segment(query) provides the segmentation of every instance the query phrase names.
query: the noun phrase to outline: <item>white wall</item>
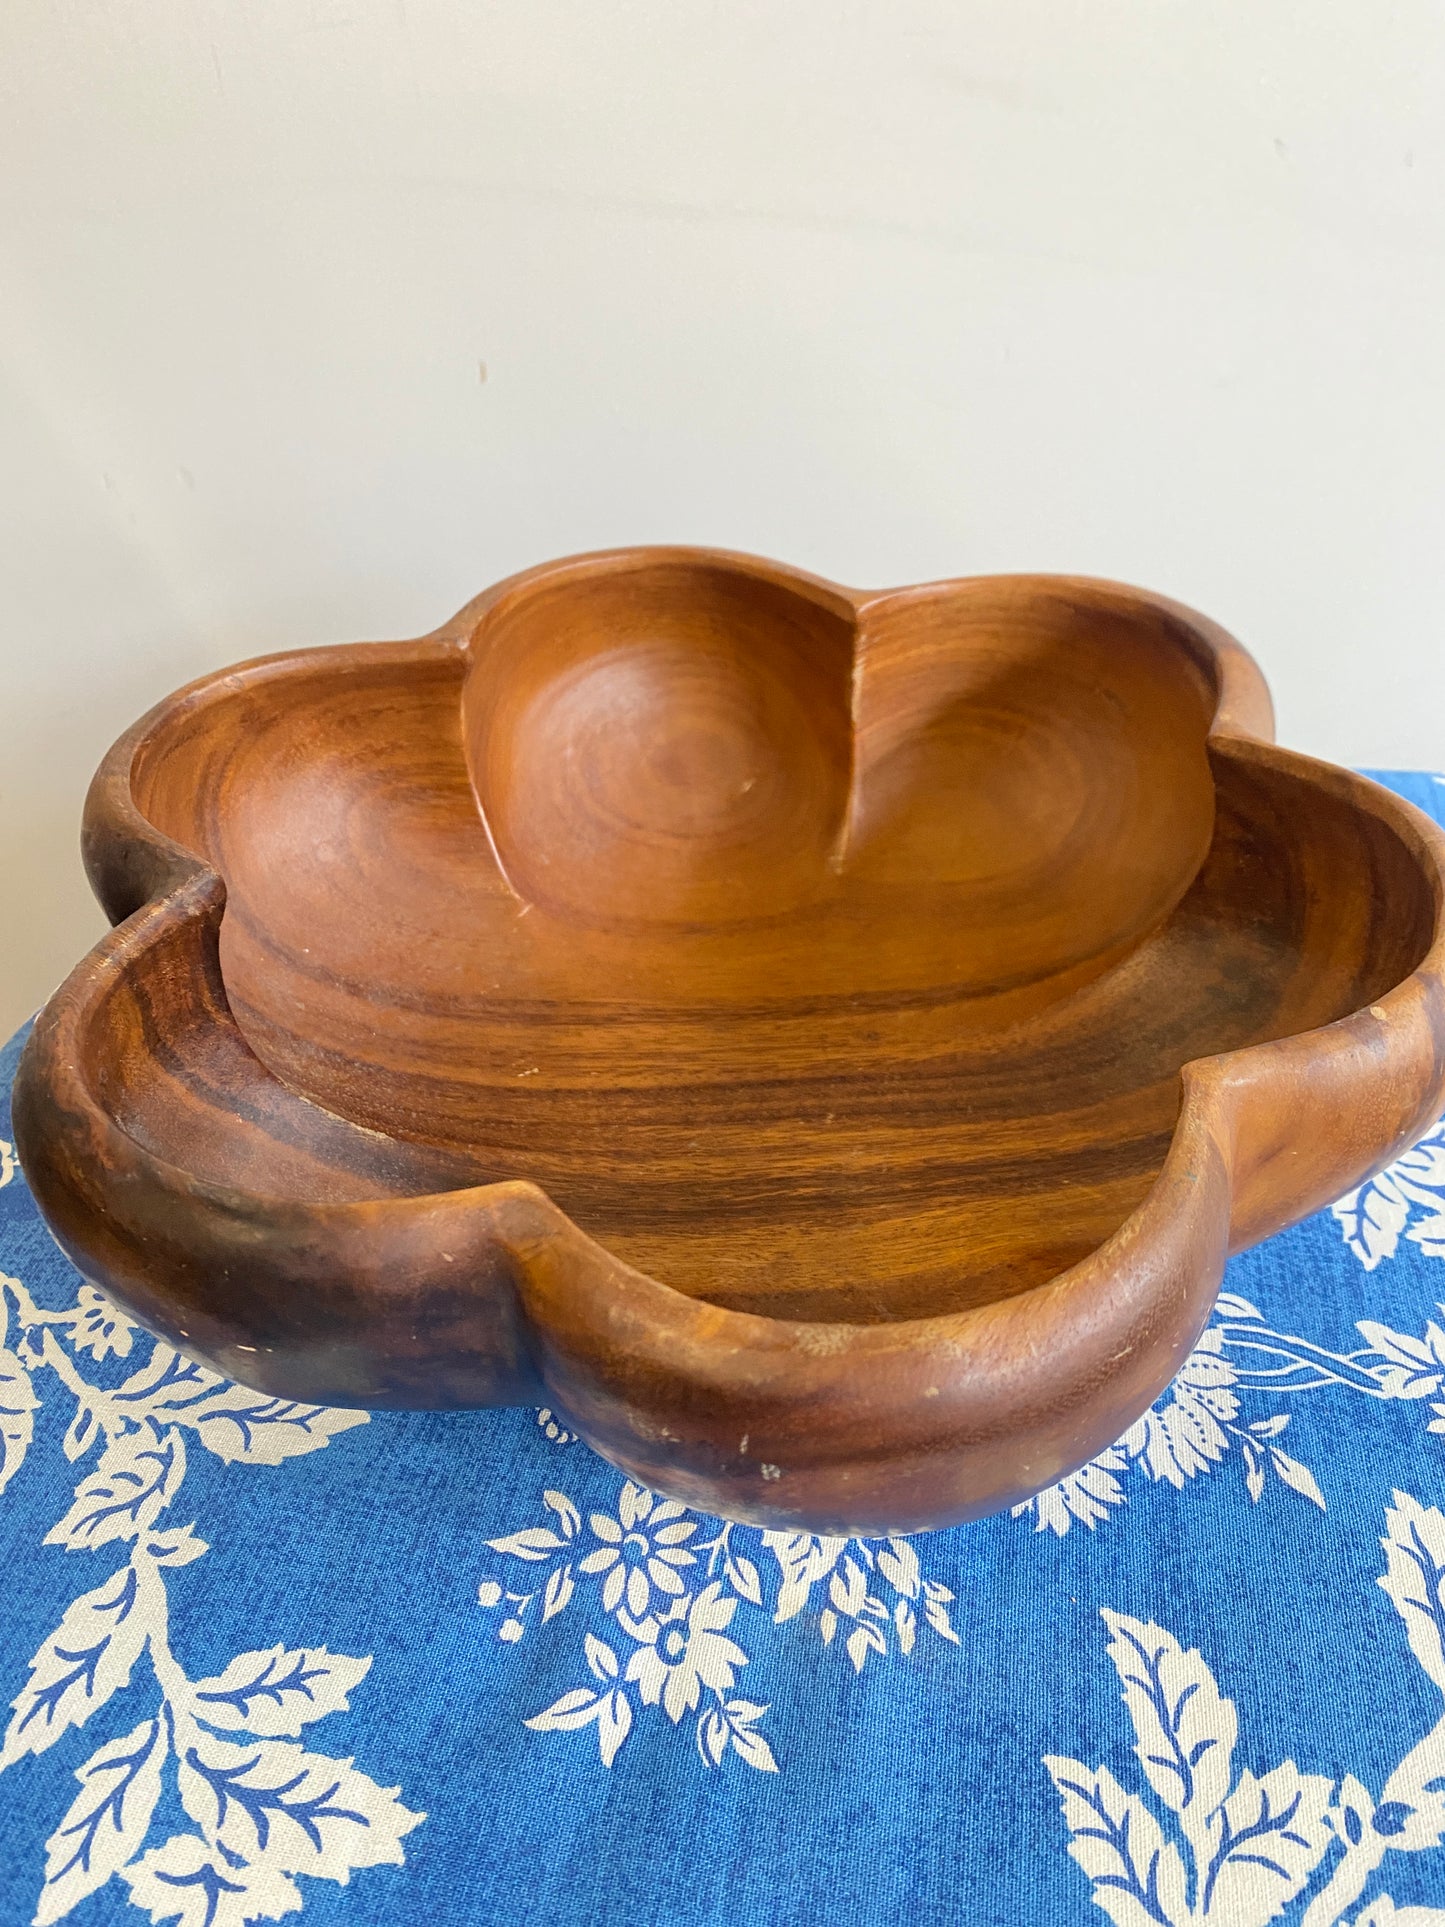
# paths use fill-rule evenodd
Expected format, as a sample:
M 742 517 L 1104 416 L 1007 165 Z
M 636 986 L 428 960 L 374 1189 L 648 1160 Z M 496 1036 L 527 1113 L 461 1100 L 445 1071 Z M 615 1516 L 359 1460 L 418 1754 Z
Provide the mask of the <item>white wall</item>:
M 498 575 L 556 553 L 633 541 L 694 540 L 759 550 L 862 584 L 1006 568 L 1075 569 L 1157 585 L 1218 615 L 1259 654 L 1276 688 L 1284 740 L 1346 762 L 1445 765 L 1445 12 L 1427 0 L 262 0 L 6 0 L 0 11 L 0 890 L 0 1028 L 38 1002 L 98 929 L 74 848 L 88 771 L 119 728 L 174 684 L 222 661 L 298 643 L 420 632 Z

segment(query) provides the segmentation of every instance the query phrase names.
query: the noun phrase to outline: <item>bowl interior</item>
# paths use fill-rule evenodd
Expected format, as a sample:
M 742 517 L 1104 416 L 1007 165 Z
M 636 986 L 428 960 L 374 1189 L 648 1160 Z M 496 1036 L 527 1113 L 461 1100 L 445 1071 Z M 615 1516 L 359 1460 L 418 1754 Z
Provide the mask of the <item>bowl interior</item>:
M 132 776 L 139 804 L 157 826 L 210 860 L 228 884 L 220 963 L 235 1019 L 259 1059 L 308 1104 L 423 1151 L 415 1186 L 528 1177 L 619 1257 L 684 1292 L 768 1315 L 867 1322 L 925 1315 L 1027 1290 L 1098 1246 L 1141 1200 L 1162 1164 L 1178 1108 L 1178 1068 L 1188 1060 L 1322 1024 L 1366 1004 L 1414 968 L 1429 925 L 1423 882 L 1391 834 L 1342 803 L 1206 742 L 1216 694 L 1209 667 L 1166 618 L 1121 596 L 1018 581 L 906 592 L 862 605 L 719 566 L 654 564 L 549 577 L 498 602 L 461 655 L 314 657 L 209 696 L 144 744 Z M 305 1192 L 304 1169 L 279 1163 L 271 1183 Z

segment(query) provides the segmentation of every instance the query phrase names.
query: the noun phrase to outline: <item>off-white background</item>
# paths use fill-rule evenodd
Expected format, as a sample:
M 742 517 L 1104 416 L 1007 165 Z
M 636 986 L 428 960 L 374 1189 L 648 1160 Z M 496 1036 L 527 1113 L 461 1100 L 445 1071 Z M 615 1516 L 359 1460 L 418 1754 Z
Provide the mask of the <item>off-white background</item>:
M 0 12 L 0 918 L 0 1029 L 42 998 L 99 927 L 74 850 L 84 782 L 110 738 L 169 687 L 223 661 L 295 644 L 421 632 L 497 575 L 557 553 L 632 541 L 702 541 L 760 550 L 856 583 L 1009 568 L 1081 570 L 1157 585 L 1216 614 L 1258 652 L 1276 689 L 1284 740 L 1342 761 L 1445 764 L 1445 10 L 1432 0 L 209 0 L 5 0 Z

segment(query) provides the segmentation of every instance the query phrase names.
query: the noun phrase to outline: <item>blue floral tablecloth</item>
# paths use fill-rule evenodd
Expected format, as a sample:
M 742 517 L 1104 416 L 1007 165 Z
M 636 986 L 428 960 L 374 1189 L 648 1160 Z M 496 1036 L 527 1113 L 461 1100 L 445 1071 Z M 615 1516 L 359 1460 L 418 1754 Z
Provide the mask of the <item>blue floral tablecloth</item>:
M 231 1927 L 303 1913 L 309 1923 L 634 1927 L 1074 1923 L 1107 1916 L 1122 1927 L 1445 1924 L 1445 1318 L 1445 1126 L 1384 1174 L 1316 1218 L 1231 1263 L 1214 1321 L 1169 1394 L 1119 1445 L 1015 1515 L 913 1539 L 842 1541 L 724 1525 L 631 1485 L 544 1412 L 376 1416 L 280 1403 L 225 1383 L 127 1324 L 60 1257 L 0 1144 L 0 1675 L 13 1708 L 0 1757 L 0 1920 Z M 1384 778 L 1445 821 L 1443 780 L 1395 773 Z M 0 1059 L 7 1094 L 20 1039 Z

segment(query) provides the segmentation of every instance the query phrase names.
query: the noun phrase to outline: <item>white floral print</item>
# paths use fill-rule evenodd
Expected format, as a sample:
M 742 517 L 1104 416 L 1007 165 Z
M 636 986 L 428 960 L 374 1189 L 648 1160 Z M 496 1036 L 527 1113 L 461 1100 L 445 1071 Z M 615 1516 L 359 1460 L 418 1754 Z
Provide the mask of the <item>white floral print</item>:
M 62 1447 L 73 1462 L 99 1451 L 45 1542 L 85 1556 L 120 1550 L 126 1561 L 72 1599 L 31 1659 L 0 1749 L 0 1772 L 71 1738 L 102 1707 L 124 1692 L 135 1696 L 140 1719 L 129 1732 L 98 1747 L 74 1769 L 79 1790 L 48 1839 L 34 1923 L 48 1927 L 113 1879 L 154 1923 L 178 1921 L 180 1927 L 234 1927 L 300 1910 L 304 1901 L 293 1875 L 346 1882 L 355 1869 L 404 1862 L 403 1838 L 424 1819 L 352 1763 L 309 1750 L 305 1728 L 347 1707 L 372 1662 L 314 1647 L 274 1646 L 238 1653 L 213 1677 L 191 1678 L 170 1643 L 167 1587 L 171 1575 L 209 1551 L 193 1527 L 163 1523 L 185 1479 L 188 1447 L 237 1463 L 271 1465 L 318 1449 L 368 1416 L 263 1397 L 222 1380 L 158 1342 L 125 1382 L 108 1391 L 85 1378 L 80 1360 L 130 1357 L 138 1333 L 98 1291 L 83 1284 L 68 1310 L 42 1311 L 19 1279 L 0 1274 L 0 1489 L 19 1474 L 33 1442 L 36 1373 L 48 1373 L 75 1402 Z M 168 1784 L 193 1827 L 151 1844 L 152 1821 Z M 134 1677 L 142 1659 L 149 1661 L 149 1680 Z
M 696 1556 L 684 1544 L 699 1529 L 678 1502 L 658 1499 L 630 1483 L 623 1489 L 620 1520 L 595 1511 L 589 1521 L 591 1532 L 602 1543 L 579 1562 L 580 1572 L 605 1576 L 602 1591 L 603 1610 L 612 1613 L 624 1604 L 631 1620 L 641 1622 L 648 1613 L 654 1592 L 663 1595 L 660 1605 L 681 1598 L 686 1590 L 679 1570 L 694 1565 Z
M 73 1500 L 46 1536 L 80 1555 L 125 1560 L 66 1604 L 33 1658 L 0 1751 L 0 1772 L 75 1737 L 98 1707 L 134 1697 L 136 1722 L 75 1765 L 78 1792 L 48 1838 L 35 1922 L 58 1921 L 106 1882 L 156 1923 L 231 1927 L 300 1910 L 306 1877 L 343 1881 L 368 1865 L 404 1865 L 406 1838 L 425 1818 L 351 1762 L 310 1750 L 308 1729 L 364 1692 L 370 1659 L 278 1642 L 237 1653 L 209 1677 L 194 1677 L 170 1642 L 167 1585 L 208 1549 L 194 1527 L 169 1525 L 194 1451 L 240 1465 L 275 1465 L 318 1449 L 368 1415 L 272 1400 L 229 1384 L 141 1334 L 89 1285 L 62 1311 L 39 1310 L 19 1280 L 0 1279 L 0 1492 L 27 1464 L 42 1380 L 57 1385 L 73 1409 L 62 1447 L 77 1469 Z M 475 1598 L 501 1648 L 546 1640 L 569 1669 L 518 1709 L 532 1733 L 571 1736 L 609 1769 L 638 1731 L 690 1739 L 701 1767 L 786 1771 L 793 1739 L 766 1687 L 770 1626 L 791 1628 L 849 1677 L 918 1663 L 920 1641 L 940 1658 L 959 1643 L 931 1537 L 866 1540 L 726 1525 L 619 1477 L 589 1504 L 550 1484 L 511 1532 L 493 1539 Z M 1122 1927 L 1290 1922 L 1317 1927 L 1445 1927 L 1445 1911 L 1395 1901 L 1386 1890 L 1393 1856 L 1432 1853 L 1445 1842 L 1445 1721 L 1408 1749 L 1375 1789 L 1307 1762 L 1241 1763 L 1237 1715 L 1202 1657 L 1153 1620 L 1107 1611 L 1104 1624 L 1135 1738 L 1137 1770 L 1049 1756 L 1073 1852 L 1099 1908 Z M 1277 1326 L 1243 1296 L 1229 1292 L 1168 1394 L 1106 1453 L 1017 1511 L 1049 1538 L 1118 1518 L 1137 1491 L 1164 1485 L 1181 1494 L 1228 1470 L 1251 1498 L 1325 1509 L 1331 1483 L 1281 1442 L 1321 1395 L 1412 1407 L 1423 1431 L 1445 1434 L 1445 1315 L 1417 1330 L 1362 1318 L 1339 1349 Z M 1445 1142 L 1441 1129 L 1334 1210 L 1354 1255 L 1369 1273 L 1410 1251 L 1445 1256 L 1434 1220 L 1445 1211 Z M 1387 1516 L 1385 1586 L 1424 1673 L 1445 1693 L 1445 1516 L 1398 1492 Z M 562 1465 L 599 1469 L 551 1410 L 535 1420 Z M 90 1362 L 112 1366 L 106 1386 L 91 1382 Z M 173 1809 L 186 1825 L 152 1824 Z
M 812 1623 L 825 1646 L 837 1640 L 856 1673 L 873 1657 L 909 1656 L 922 1626 L 934 1637 L 958 1643 L 947 1611 L 954 1593 L 939 1581 L 924 1578 L 915 1545 L 900 1537 L 878 1542 L 747 1528 L 702 1518 L 628 1480 L 621 1488 L 615 1513 L 593 1511 L 584 1527 L 580 1508 L 563 1492 L 548 1489 L 541 1498 L 552 1519 L 488 1542 L 493 1550 L 537 1571 L 525 1591 L 488 1576 L 477 1587 L 481 1608 L 502 1614 L 496 1635 L 505 1645 L 518 1643 L 532 1624 L 543 1626 L 566 1611 L 584 1587 L 588 1608 L 611 1616 L 627 1646 L 622 1661 L 611 1644 L 588 1630 L 582 1653 L 594 1685 L 575 1687 L 523 1723 L 537 1732 L 595 1729 L 600 1757 L 609 1766 L 631 1732 L 638 1708 L 657 1708 L 675 1725 L 694 1712 L 697 1750 L 705 1766 L 717 1767 L 729 1751 L 760 1771 L 778 1769 L 772 1746 L 756 1728 L 770 1706 L 728 1696 L 750 1658 L 735 1618 L 740 1608 L 767 1611 L 761 1565 L 777 1571 L 772 1593 L 773 1624 L 797 1619 L 822 1587 L 826 1601 Z
M 1358 1927 L 1445 1922 L 1445 1913 L 1398 1907 L 1383 1893 L 1350 1923 L 1351 1912 L 1389 1855 L 1437 1849 L 1445 1839 L 1445 1717 L 1407 1752 L 1385 1782 L 1378 1802 L 1353 1774 L 1339 1781 L 1284 1762 L 1260 1775 L 1234 1764 L 1238 1717 L 1203 1658 L 1160 1626 L 1104 1609 L 1108 1650 L 1121 1682 L 1140 1769 L 1156 1805 L 1124 1786 L 1106 1766 L 1092 1768 L 1065 1756 L 1046 1756 L 1070 1836 L 1069 1852 L 1092 1882 L 1094 1901 L 1118 1927 L 1180 1927 L 1209 1920 L 1223 1927 L 1265 1927 L 1303 1896 L 1301 1927 Z M 1445 1694 L 1445 1515 L 1398 1491 L 1386 1515 L 1384 1588 L 1402 1618 L 1412 1653 L 1434 1684 Z
M 733 1686 L 736 1671 L 748 1663 L 746 1653 L 724 1634 L 737 1607 L 737 1599 L 723 1597 L 720 1582 L 712 1582 L 690 1602 L 678 1601 L 661 1620 L 650 1620 L 628 1663 L 626 1678 L 637 1682 L 643 1703 L 654 1706 L 660 1701 L 668 1717 L 675 1725 L 684 1714 L 696 1708 L 703 1686 L 720 1696 Z
M 1396 1254 L 1402 1234 L 1429 1256 L 1445 1258 L 1445 1124 L 1443 1120 L 1426 1133 L 1418 1143 L 1373 1179 L 1342 1197 L 1331 1209 L 1349 1247 L 1368 1272 Z
M 1076 1523 L 1092 1529 L 1126 1502 L 1125 1479 L 1132 1474 L 1180 1488 L 1237 1454 L 1249 1497 L 1258 1504 L 1270 1477 L 1324 1511 L 1327 1500 L 1312 1470 L 1278 1443 L 1294 1415 L 1278 1407 L 1279 1398 L 1332 1388 L 1382 1401 L 1415 1403 L 1431 1399 L 1426 1431 L 1445 1432 L 1445 1381 L 1445 1329 L 1431 1320 L 1418 1337 L 1375 1320 L 1357 1320 L 1355 1329 L 1366 1343 L 1351 1351 L 1333 1351 L 1299 1335 L 1274 1330 L 1254 1305 L 1235 1294 L 1221 1293 L 1215 1309 L 1215 1320 L 1163 1399 L 1116 1444 L 1074 1474 L 1015 1509 L 1017 1516 L 1033 1516 L 1037 1528 L 1063 1535 Z M 1276 1408 L 1259 1418 L 1247 1418 L 1241 1400 L 1269 1395 Z

